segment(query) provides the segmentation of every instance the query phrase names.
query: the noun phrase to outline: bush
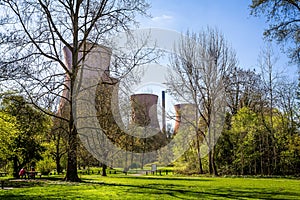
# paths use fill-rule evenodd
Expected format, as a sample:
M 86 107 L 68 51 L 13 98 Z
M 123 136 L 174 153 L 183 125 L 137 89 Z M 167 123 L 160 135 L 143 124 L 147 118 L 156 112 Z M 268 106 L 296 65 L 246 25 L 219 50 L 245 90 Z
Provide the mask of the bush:
M 55 163 L 52 159 L 45 157 L 44 159 L 37 162 L 36 167 L 37 171 L 41 172 L 42 175 L 47 175 L 53 170 L 56 168 L 56 164 Z
M 141 166 L 137 163 L 132 163 L 130 166 L 131 169 L 135 169 L 140 167 Z

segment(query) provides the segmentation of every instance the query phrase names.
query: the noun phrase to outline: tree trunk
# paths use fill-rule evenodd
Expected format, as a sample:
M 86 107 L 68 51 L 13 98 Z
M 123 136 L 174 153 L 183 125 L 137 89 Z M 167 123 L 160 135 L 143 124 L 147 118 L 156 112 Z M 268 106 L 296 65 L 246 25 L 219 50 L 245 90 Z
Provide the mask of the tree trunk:
M 256 177 L 257 173 L 257 159 L 255 157 L 254 166 L 254 174 Z
M 277 174 L 278 174 L 277 165 L 277 153 L 275 145 L 275 141 L 274 143 L 273 146 L 274 144 L 273 149 L 273 154 L 274 158 L 273 161 L 274 159 L 273 173 L 274 175 L 274 173 Z
M 201 174 L 203 174 L 203 170 L 201 157 L 199 157 L 199 169 L 200 167 L 199 172 Z
M 58 139 L 56 145 L 56 152 L 55 156 L 56 168 L 57 172 L 60 173 L 62 172 L 62 169 L 60 163 L 60 157 L 61 159 L 60 154 L 60 138 L 58 135 Z
M 212 159 L 212 153 L 210 149 L 208 155 L 209 161 L 208 165 L 209 163 L 209 174 L 211 174 L 212 176 L 213 172 Z
M 266 136 L 267 142 L 267 175 L 270 175 L 270 169 L 271 159 L 270 156 L 271 158 L 270 151 L 271 147 L 270 149 L 269 138 L 269 136 L 268 135 Z
M 58 155 L 57 154 L 55 159 L 56 165 L 56 169 L 58 173 L 58 174 L 62 172 L 62 168 L 60 164 L 60 156 Z
M 241 152 L 241 175 L 244 175 L 244 158 L 243 149 Z
M 102 164 L 102 176 L 107 176 L 106 169 L 107 169 L 107 165 L 103 163 Z
M 19 178 L 19 170 L 18 163 L 18 159 L 15 155 L 13 158 L 13 177 L 15 178 Z
M 200 143 L 198 133 L 197 136 L 197 150 L 198 158 L 199 170 L 199 174 L 203 174 L 203 170 L 202 166 L 201 155 Z
M 263 152 L 262 145 L 263 141 L 261 139 L 260 144 L 260 174 L 263 175 L 264 174 L 263 163 Z
M 77 167 L 77 148 L 78 144 L 77 131 L 75 127 L 74 127 L 69 136 L 69 142 L 68 155 L 67 166 L 67 170 L 65 180 L 66 181 L 76 182 L 80 182 L 81 181 L 79 177 L 78 178 Z
M 213 147 L 212 150 L 212 160 L 213 174 L 214 176 L 218 176 L 218 173 L 215 161 L 215 147 Z
M 79 49 L 78 28 L 79 19 L 78 16 L 79 12 L 76 12 L 72 14 L 73 20 L 74 18 L 73 25 L 74 30 L 73 39 L 72 58 L 72 67 L 71 69 L 72 73 L 68 75 L 70 75 L 69 102 L 69 129 L 68 152 L 67 171 L 65 179 L 66 181 L 77 182 L 81 181 L 78 176 L 77 169 L 77 157 L 78 137 L 77 130 L 75 126 L 75 121 L 73 117 L 73 113 L 76 113 L 76 106 L 73 106 L 74 101 L 75 101 L 73 97 L 75 89 L 74 88 L 75 82 L 79 68 L 78 63 L 79 54 L 78 56 Z

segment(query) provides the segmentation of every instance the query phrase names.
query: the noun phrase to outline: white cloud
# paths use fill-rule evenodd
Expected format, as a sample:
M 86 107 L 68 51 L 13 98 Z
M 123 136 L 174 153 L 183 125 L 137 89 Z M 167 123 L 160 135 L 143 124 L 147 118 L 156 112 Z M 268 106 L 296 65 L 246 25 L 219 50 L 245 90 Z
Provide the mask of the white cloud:
M 164 15 L 154 17 L 153 16 L 152 21 L 157 22 L 161 21 L 172 20 L 173 18 L 173 16 L 162 14 Z

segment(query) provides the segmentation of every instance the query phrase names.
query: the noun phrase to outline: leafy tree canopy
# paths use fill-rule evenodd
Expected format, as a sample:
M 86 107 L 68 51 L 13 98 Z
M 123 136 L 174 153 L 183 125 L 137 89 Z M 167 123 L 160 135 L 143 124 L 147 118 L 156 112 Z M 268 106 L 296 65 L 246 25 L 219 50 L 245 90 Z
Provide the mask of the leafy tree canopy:
M 36 161 L 42 159 L 41 154 L 45 149 L 45 148 L 42 144 L 46 132 L 48 132 L 51 126 L 51 122 L 49 118 L 28 104 L 22 96 L 8 95 L 2 99 L 2 108 L 0 112 L 0 122 L 1 126 L 0 131 L 1 157 L 10 161 L 14 161 L 14 172 L 16 175 L 18 171 L 23 165 L 31 164 Z

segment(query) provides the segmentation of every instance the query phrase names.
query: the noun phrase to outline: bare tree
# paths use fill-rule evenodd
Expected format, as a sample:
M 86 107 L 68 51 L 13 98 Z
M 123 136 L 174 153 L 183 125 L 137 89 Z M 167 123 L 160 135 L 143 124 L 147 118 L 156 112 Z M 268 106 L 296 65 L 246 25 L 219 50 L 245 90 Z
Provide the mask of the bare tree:
M 79 76 L 78 72 L 82 66 L 85 59 L 97 44 L 105 44 L 108 37 L 115 34 L 120 31 L 129 31 L 132 25 L 136 25 L 135 16 L 140 14 L 145 16 L 149 5 L 145 0 L 138 0 L 134 1 L 126 0 L 114 0 L 110 1 L 106 0 L 94 1 L 96 0 L 76 1 L 71 0 L 63 1 L 54 1 L 40 0 L 36 1 L 24 0 L 20 1 L 16 0 L 0 0 L 1 20 L 1 68 L 1 74 L 6 80 L 10 77 L 11 83 L 17 83 L 20 88 L 27 96 L 33 104 L 47 114 L 65 121 L 68 125 L 68 158 L 67 171 L 65 180 L 70 181 L 80 181 L 77 172 L 77 159 L 76 152 L 78 145 L 78 136 L 72 113 L 73 107 L 75 81 Z M 135 66 L 139 60 L 137 54 L 135 54 L 130 65 L 119 65 L 113 69 L 116 69 L 115 74 L 121 76 L 125 74 Z M 66 117 L 55 115 L 57 107 L 52 105 L 60 100 L 58 99 L 64 99 L 69 108 Z M 71 57 L 69 61 L 70 66 L 66 65 L 63 59 L 62 52 L 64 46 L 71 52 Z M 69 96 L 63 96 L 62 89 L 67 89 Z M 53 112 L 49 112 L 46 108 L 51 108 Z M 68 82 L 62 81 L 67 77 Z
M 297 83 L 296 81 L 292 81 L 285 78 L 281 80 L 276 89 L 276 93 L 278 96 L 278 108 L 282 109 L 284 114 L 286 115 L 289 120 L 287 120 L 291 123 L 287 125 L 290 135 L 296 128 L 296 123 L 298 123 L 299 115 L 298 110 L 299 112 L 299 106 L 297 100 Z
M 235 68 L 227 75 L 225 82 L 224 80 L 226 94 L 227 104 L 230 110 L 230 114 L 233 115 L 237 114 L 238 110 L 243 107 L 248 107 L 254 110 L 259 101 L 260 102 L 262 90 L 261 81 L 261 77 L 255 73 L 255 70 L 246 70 L 239 68 Z
M 188 102 L 196 106 L 195 114 L 196 116 L 196 121 L 194 124 L 194 128 L 196 135 L 196 140 L 199 165 L 199 169 L 201 169 L 201 156 L 206 155 L 202 152 L 200 152 L 201 140 L 205 141 L 208 149 L 209 165 L 209 170 L 210 174 L 218 175 L 217 169 L 214 158 L 215 148 L 216 141 L 222 130 L 222 122 L 224 121 L 225 113 L 225 100 L 224 96 L 225 92 L 223 82 L 226 75 L 237 63 L 236 57 L 234 52 L 229 46 L 225 40 L 224 36 L 216 29 L 208 28 L 196 34 L 188 32 L 175 47 L 175 54 L 171 58 L 171 64 L 175 72 L 169 76 L 168 85 L 174 96 L 177 100 Z
M 267 129 L 268 133 L 266 137 L 266 154 L 267 164 L 266 169 L 269 176 L 271 172 L 271 157 L 275 158 L 273 159 L 274 163 L 273 164 L 276 169 L 276 149 L 274 145 L 275 143 L 273 119 L 274 107 L 276 98 L 275 97 L 275 90 L 279 76 L 274 72 L 274 68 L 276 61 L 277 63 L 278 58 L 274 56 L 273 50 L 270 43 L 265 48 L 261 50 L 259 57 L 258 64 L 261 70 L 261 74 L 264 94 L 261 98 L 265 99 L 261 101 L 261 108 L 260 113 L 262 117 L 263 123 Z M 267 122 L 264 116 L 266 112 L 267 112 L 271 119 Z M 267 103 L 267 105 L 263 104 Z
M 52 129 L 48 135 L 47 138 L 49 141 L 53 141 L 54 143 L 54 148 L 50 151 L 50 155 L 51 155 L 56 164 L 56 170 L 59 174 L 60 173 L 63 171 L 63 167 L 61 165 L 61 159 L 65 156 L 67 152 L 67 148 L 64 144 L 67 142 L 68 124 L 64 121 L 60 119 L 54 118 L 53 121 L 53 125 Z

